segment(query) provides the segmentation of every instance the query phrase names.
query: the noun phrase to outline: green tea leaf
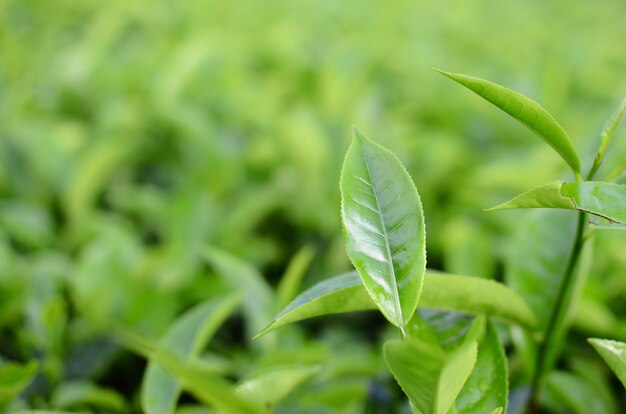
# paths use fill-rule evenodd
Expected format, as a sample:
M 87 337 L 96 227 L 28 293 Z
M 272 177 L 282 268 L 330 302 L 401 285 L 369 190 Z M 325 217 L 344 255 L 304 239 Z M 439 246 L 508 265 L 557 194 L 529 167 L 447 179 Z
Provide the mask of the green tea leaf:
M 590 379 L 571 373 L 559 371 L 554 371 L 547 375 L 545 385 L 547 393 L 551 394 L 559 403 L 559 407 L 567 407 L 571 409 L 573 413 L 579 414 L 598 413 L 614 414 L 618 412 L 615 403 L 608 394 L 608 398 L 601 392 L 597 389 L 595 384 Z
M 392 373 L 413 404 L 424 414 L 445 414 L 450 409 L 470 374 L 476 362 L 478 344 L 475 339 L 468 341 L 450 353 L 446 353 L 435 345 L 415 338 L 408 338 L 403 340 L 394 340 L 386 342 L 383 349 L 385 359 Z
M 244 295 L 243 304 L 243 311 L 246 318 L 246 334 L 251 337 L 258 332 L 270 322 L 275 310 L 275 298 L 272 290 L 263 277 L 254 267 L 240 259 L 222 250 L 212 247 L 208 247 L 205 252 L 205 257 L 215 268 L 219 276 L 225 280 L 235 292 L 240 292 Z
M 20 393 L 31 383 L 37 373 L 40 365 L 34 360 L 24 364 L 13 363 L 11 362 L 0 365 L 0 404 L 9 401 Z
M 237 296 L 233 296 L 218 300 L 210 300 L 200 304 L 183 314 L 172 326 L 161 341 L 160 345 L 183 358 L 189 360 L 198 355 L 219 327 L 238 305 L 241 299 Z M 146 369 L 142 386 L 141 399 L 143 410 L 148 414 L 166 414 L 174 412 L 181 390 L 179 382 L 161 367 L 157 362 L 150 360 Z
M 603 182 L 575 182 L 563 184 L 561 192 L 564 196 L 571 198 L 579 210 L 603 217 L 613 222 L 620 224 L 626 224 L 626 185 Z
M 421 299 L 419 303 L 419 308 L 456 311 L 471 313 L 481 313 L 519 324 L 530 329 L 536 325 L 535 316 L 523 299 L 510 289 L 498 282 L 475 277 L 452 275 L 429 271 L 425 275 Z M 313 317 L 337 313 L 377 309 L 375 305 L 367 293 L 359 276 L 355 271 L 322 281 L 301 294 L 293 301 L 275 318 L 273 322 L 255 337 L 259 337 L 280 327 L 288 324 Z
M 595 349 L 609 366 L 620 380 L 626 389 L 626 343 L 611 340 L 591 338 L 588 341 Z
M 311 245 L 306 245 L 298 251 L 289 263 L 287 268 L 276 290 L 277 292 L 277 297 L 281 306 L 286 306 L 296 295 L 299 289 L 302 280 L 315 254 L 315 250 Z
M 620 105 L 605 124 L 600 136 L 600 144 L 596 155 L 594 159 L 594 163 L 588 175 L 588 179 L 592 179 L 603 160 L 607 149 L 610 144 L 621 121 L 626 111 L 626 98 L 624 98 Z
M 256 401 L 271 412 L 275 405 L 288 395 L 296 388 L 315 374 L 321 370 L 316 366 L 297 366 L 295 367 L 285 367 L 258 374 L 241 383 L 237 388 L 237 392 L 242 395 L 246 396 L 249 400 Z
M 199 401 L 209 405 L 220 411 L 231 414 L 263 414 L 264 412 L 261 406 L 243 396 L 238 394 L 234 385 L 219 375 L 207 372 L 203 368 L 182 359 L 164 347 L 155 347 L 152 343 L 141 336 L 125 329 L 118 329 L 116 333 L 117 339 L 126 347 L 137 353 L 157 362 L 179 381 L 183 389 L 189 392 Z
M 425 228 L 421 202 L 413 181 L 396 156 L 388 150 L 368 139 L 355 129 L 353 142 L 348 150 L 341 174 L 342 214 L 348 255 L 361 277 L 368 292 L 385 317 L 394 325 L 402 327 L 410 320 L 417 306 L 421 290 L 426 263 Z
M 70 409 L 74 407 L 80 407 L 88 405 L 100 408 L 108 412 L 122 412 L 127 409 L 126 403 L 124 399 L 120 394 L 113 390 L 100 387 L 92 383 L 84 381 L 70 381 L 62 383 L 56 388 L 52 398 L 52 403 L 54 407 Z
M 566 132 L 558 123 L 550 113 L 533 100 L 519 93 L 492 82 L 482 79 L 466 75 L 447 72 L 436 69 L 435 70 L 469 89 L 501 109 L 522 123 L 556 150 L 572 169 L 576 175 L 580 175 L 580 160 L 570 138 Z
M 544 331 L 550 318 L 570 250 L 570 245 L 575 233 L 575 215 L 556 210 L 535 210 L 520 222 L 509 246 L 509 252 L 505 266 L 505 278 L 506 284 L 519 294 L 531 308 L 536 316 L 539 324 L 539 330 Z
M 458 412 L 466 414 L 480 414 L 490 412 L 490 410 L 497 412 L 499 406 L 502 410 L 506 409 L 508 392 L 508 373 L 506 357 L 495 326 L 492 322 L 488 322 L 485 334 L 478 347 L 478 353 L 476 365 L 460 393 L 455 405 Z
M 576 210 L 576 206 L 572 199 L 561 194 L 561 189 L 564 183 L 563 181 L 557 181 L 552 183 L 540 186 L 527 191 L 502 204 L 484 211 L 491 211 L 511 209 L 532 208 L 555 208 Z

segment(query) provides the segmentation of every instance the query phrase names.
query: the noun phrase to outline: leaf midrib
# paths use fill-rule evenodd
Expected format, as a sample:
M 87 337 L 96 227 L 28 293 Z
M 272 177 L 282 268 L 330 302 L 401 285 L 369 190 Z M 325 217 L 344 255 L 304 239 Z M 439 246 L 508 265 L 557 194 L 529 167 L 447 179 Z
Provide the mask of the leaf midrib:
M 387 233 L 386 225 L 379 202 L 379 198 L 376 186 L 370 170 L 368 158 L 362 142 L 360 144 L 360 148 L 368 175 L 373 191 L 376 204 L 376 209 L 381 223 L 385 246 L 388 267 L 392 276 L 392 283 L 394 291 L 394 303 L 396 308 L 396 312 L 400 319 L 400 326 L 404 326 L 404 320 L 401 305 L 399 299 L 395 270 L 393 266 L 393 259 L 391 253 L 391 249 L 389 245 L 389 237 Z

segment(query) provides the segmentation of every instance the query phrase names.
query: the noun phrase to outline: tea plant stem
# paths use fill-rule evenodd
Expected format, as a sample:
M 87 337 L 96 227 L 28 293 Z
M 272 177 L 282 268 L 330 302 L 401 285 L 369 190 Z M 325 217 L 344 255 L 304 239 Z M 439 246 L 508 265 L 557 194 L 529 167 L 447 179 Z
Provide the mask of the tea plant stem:
M 558 351 L 558 343 L 562 338 L 566 331 L 565 323 L 573 301 L 580 273 L 575 271 L 585 240 L 584 235 L 587 221 L 586 213 L 579 211 L 575 238 L 561 282 L 555 304 L 548 324 L 545 333 L 545 337 L 538 350 L 536 367 L 531 386 L 531 390 L 530 401 L 527 412 L 530 414 L 536 412 L 538 405 L 537 397 L 543 378 L 546 373 L 550 371 L 557 357 Z

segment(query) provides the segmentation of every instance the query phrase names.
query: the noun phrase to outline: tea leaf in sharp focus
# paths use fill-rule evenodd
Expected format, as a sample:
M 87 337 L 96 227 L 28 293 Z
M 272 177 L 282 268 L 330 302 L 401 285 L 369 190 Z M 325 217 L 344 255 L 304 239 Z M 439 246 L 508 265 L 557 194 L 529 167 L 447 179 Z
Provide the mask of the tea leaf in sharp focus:
M 476 365 L 460 393 L 455 405 L 459 413 L 476 414 L 486 413 L 490 409 L 495 411 L 500 407 L 506 410 L 508 391 L 508 370 L 506 357 L 495 326 L 492 322 L 488 322 L 485 334 L 479 345 Z
M 411 177 L 396 156 L 388 150 L 368 139 L 355 129 L 353 142 L 348 150 L 342 170 L 340 184 L 342 199 L 341 209 L 348 255 L 361 277 L 368 292 L 385 317 L 394 325 L 402 327 L 410 320 L 417 306 L 422 286 L 426 263 L 425 226 L 420 198 Z
M 501 109 L 522 123 L 556 150 L 569 165 L 576 175 L 580 175 L 580 162 L 579 157 L 567 133 L 558 123 L 550 113 L 533 100 L 519 93 L 492 82 L 482 79 L 462 74 L 451 73 L 435 69 L 435 70 L 469 89 Z
M 476 362 L 478 344 L 474 338 L 465 342 L 450 353 L 446 353 L 434 344 L 415 338 L 408 338 L 403 340 L 394 340 L 386 342 L 383 349 L 385 359 L 392 373 L 413 404 L 424 414 L 445 414 L 450 409 L 470 374 Z
M 485 210 L 486 211 L 492 211 L 512 209 L 535 208 L 555 208 L 575 210 L 576 206 L 572 199 L 561 194 L 561 187 L 565 184 L 562 180 L 551 183 L 534 188 L 523 193 L 506 202 Z
M 610 340 L 593 338 L 588 340 L 590 344 L 591 344 L 613 371 L 620 380 L 626 389 L 626 343 Z
M 240 383 L 237 388 L 238 393 L 246 396 L 249 400 L 256 401 L 271 413 L 274 406 L 301 384 L 320 371 L 320 367 L 316 366 L 297 366 L 281 368 L 259 374 Z
M 161 341 L 160 345 L 183 358 L 189 359 L 198 355 L 219 327 L 240 303 L 240 298 L 236 296 L 232 296 L 219 300 L 210 300 L 200 304 L 183 314 L 173 325 Z M 148 414 L 168 414 L 174 412 L 181 391 L 181 387 L 178 380 L 166 371 L 155 360 L 150 360 L 146 369 L 142 386 L 141 397 L 142 408 Z
M 562 187 L 561 191 L 563 195 L 571 198 L 576 205 L 576 209 L 606 218 L 612 222 L 619 224 L 626 224 L 626 185 L 617 184 L 602 182 L 576 182 L 574 183 L 565 183 Z
M 419 308 L 455 311 L 470 313 L 481 313 L 519 324 L 532 330 L 537 323 L 533 313 L 521 297 L 501 283 L 476 277 L 452 275 L 428 271 L 425 277 Z M 288 324 L 313 317 L 337 313 L 377 309 L 375 305 L 367 293 L 359 276 L 355 271 L 320 282 L 301 294 L 276 317 L 273 322 L 255 337 L 259 337 L 280 327 Z

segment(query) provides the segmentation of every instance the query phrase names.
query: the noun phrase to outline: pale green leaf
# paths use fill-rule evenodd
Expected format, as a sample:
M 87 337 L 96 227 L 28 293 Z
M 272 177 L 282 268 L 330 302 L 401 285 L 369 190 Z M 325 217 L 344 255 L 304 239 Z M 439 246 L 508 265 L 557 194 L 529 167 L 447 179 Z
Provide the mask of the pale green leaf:
M 246 334 L 251 337 L 265 327 L 271 321 L 272 317 L 275 313 L 275 298 L 272 290 L 263 277 L 256 269 L 249 264 L 226 252 L 213 247 L 208 247 L 205 252 L 205 257 L 215 268 L 219 276 L 235 291 L 243 294 L 243 310 L 246 320 Z
M 317 366 L 295 366 L 293 367 L 284 367 L 261 373 L 240 383 L 237 388 L 237 392 L 250 400 L 255 401 L 262 405 L 269 412 L 283 399 L 302 383 L 309 379 L 321 369 Z
M 626 111 L 626 98 L 624 98 L 619 106 L 605 124 L 600 136 L 600 142 L 598 150 L 594 159 L 594 163 L 588 175 L 588 179 L 592 179 L 603 160 L 607 149 L 610 144 L 621 121 Z
M 450 409 L 470 374 L 476 362 L 478 344 L 474 336 L 476 329 L 470 329 L 468 336 L 461 346 L 448 353 L 444 352 L 435 344 L 419 339 L 410 337 L 403 340 L 394 340 L 386 342 L 383 349 L 385 359 L 392 373 L 413 404 L 424 414 L 445 414 Z
M 38 363 L 34 360 L 24 364 L 14 363 L 12 362 L 0 364 L 0 403 L 2 403 L 10 400 L 17 395 L 32 382 L 38 371 L 39 367 Z
M 492 82 L 482 79 L 466 75 L 447 72 L 436 69 L 435 70 L 471 90 L 522 123 L 556 150 L 578 176 L 580 172 L 580 160 L 569 136 L 549 112 L 533 100 L 519 93 Z
M 588 340 L 595 349 L 609 366 L 620 380 L 626 389 L 626 343 L 612 340 L 592 338 Z
M 508 373 L 506 357 L 496 329 L 493 323 L 488 322 L 485 334 L 479 345 L 476 365 L 460 393 L 455 405 L 459 413 L 472 414 L 479 414 L 486 413 L 490 410 L 497 411 L 498 407 L 506 408 L 508 392 Z
M 160 346 L 178 355 L 188 361 L 199 354 L 225 319 L 232 313 L 241 300 L 238 296 L 233 296 L 218 300 L 210 300 L 200 304 L 183 314 L 172 326 L 161 341 Z M 168 414 L 174 412 L 181 391 L 181 387 L 177 379 L 167 372 L 155 361 L 150 360 L 146 369 L 142 386 L 141 399 L 143 410 L 148 414 Z
M 99 408 L 108 412 L 121 412 L 127 409 L 126 403 L 123 397 L 114 390 L 103 388 L 95 384 L 84 381 L 68 381 L 60 384 L 55 390 L 51 400 L 54 407 L 66 409 L 87 405 Z
M 303 278 L 315 254 L 315 250 L 311 245 L 306 245 L 298 251 L 290 261 L 286 270 L 277 287 L 276 291 L 277 297 L 281 306 L 285 306 L 296 296 Z
M 354 139 L 347 153 L 342 170 L 340 184 L 342 199 L 342 215 L 348 255 L 361 277 L 368 292 L 385 317 L 396 326 L 403 327 L 411 318 L 417 306 L 422 286 L 426 263 L 425 228 L 421 202 L 414 184 L 405 168 L 394 154 L 355 130 Z
M 563 181 L 557 181 L 552 183 L 540 186 L 527 191 L 502 204 L 486 210 L 491 211 L 511 209 L 534 208 L 555 208 L 576 210 L 576 206 L 572 199 L 561 194 L 561 189 L 564 183 Z
M 526 304 L 515 292 L 498 282 L 475 277 L 452 275 L 428 271 L 424 279 L 423 290 L 419 304 L 419 308 L 446 310 L 473 313 L 482 313 L 519 324 L 531 329 L 536 323 L 533 313 Z M 257 335 L 258 337 L 287 324 L 318 316 L 355 311 L 376 309 L 375 305 L 367 293 L 357 272 L 352 272 L 328 279 L 317 284 L 304 292 L 293 301 L 275 318 L 273 322 Z
M 575 204 L 577 209 L 605 218 L 615 223 L 622 224 L 626 224 L 626 185 L 603 182 L 575 182 L 563 184 L 561 191 L 563 196 L 570 197 Z

